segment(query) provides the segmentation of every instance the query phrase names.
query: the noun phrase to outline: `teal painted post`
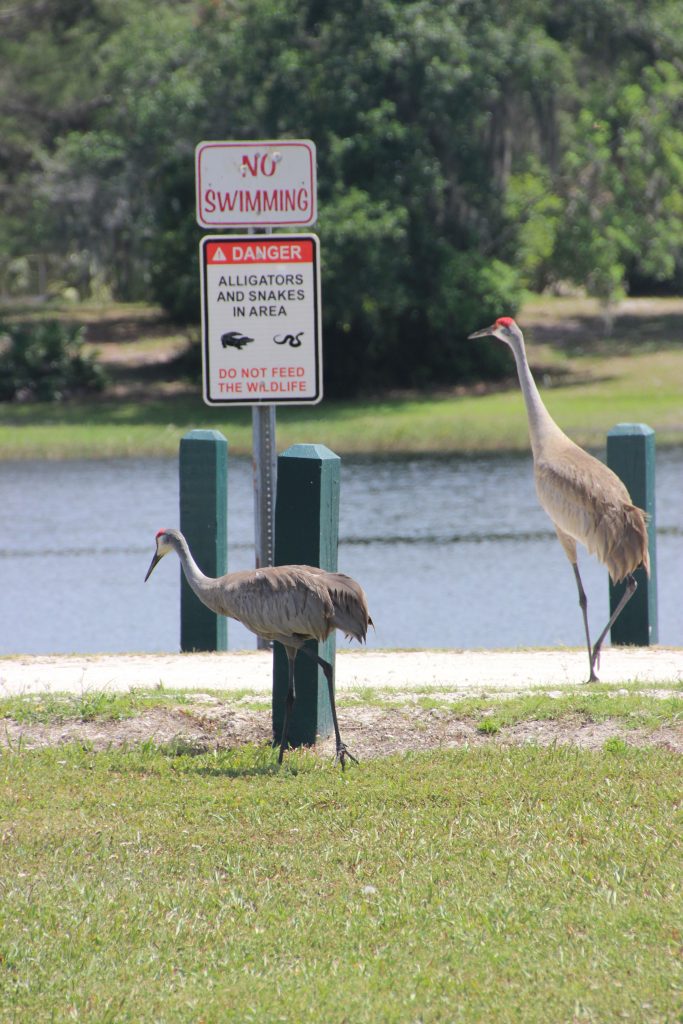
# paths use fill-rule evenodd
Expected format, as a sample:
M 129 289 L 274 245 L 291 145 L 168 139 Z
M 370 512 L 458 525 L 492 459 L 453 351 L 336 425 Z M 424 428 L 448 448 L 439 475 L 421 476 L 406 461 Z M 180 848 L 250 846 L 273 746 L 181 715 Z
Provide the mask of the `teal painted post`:
M 337 570 L 340 475 L 340 458 L 323 445 L 298 444 L 278 455 L 277 494 L 275 512 L 275 564 L 306 564 L 332 571 Z M 324 674 L 317 664 L 300 653 L 296 662 L 296 696 L 289 727 L 289 741 L 293 746 L 314 744 L 318 736 L 324 738 L 330 735 L 333 729 L 328 687 Z M 282 645 L 275 643 L 273 658 L 273 735 L 276 742 L 281 737 L 288 684 L 288 661 Z M 334 666 L 335 650 L 335 633 L 323 643 L 309 642 L 309 646 L 321 657 Z
M 192 430 L 181 439 L 179 452 L 180 528 L 187 540 L 196 562 L 208 576 L 220 576 L 227 572 L 227 480 L 228 442 L 220 432 L 213 430 Z M 181 651 L 227 651 L 227 619 L 212 612 L 203 605 L 189 587 L 181 570 Z
M 612 627 L 611 640 L 612 644 L 646 646 L 657 643 L 658 635 L 656 585 L 655 459 L 655 431 L 644 424 L 621 423 L 609 431 L 607 439 L 607 464 L 626 485 L 633 503 L 644 510 L 648 516 L 648 537 L 651 574 L 649 580 L 642 568 L 638 569 L 634 575 L 639 587 Z M 614 611 L 624 591 L 624 583 L 613 585 L 610 580 L 610 614 Z

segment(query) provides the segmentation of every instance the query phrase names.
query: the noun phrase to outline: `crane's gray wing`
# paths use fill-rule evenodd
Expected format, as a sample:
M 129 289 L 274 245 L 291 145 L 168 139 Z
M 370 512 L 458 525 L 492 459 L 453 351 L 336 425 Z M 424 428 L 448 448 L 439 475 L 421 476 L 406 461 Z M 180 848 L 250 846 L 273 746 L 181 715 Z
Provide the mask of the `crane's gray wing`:
M 535 463 L 536 487 L 540 502 L 558 529 L 579 541 L 607 567 L 613 580 L 619 580 L 643 563 L 648 566 L 646 517 L 642 511 L 633 505 L 625 485 L 607 466 L 577 446 L 572 446 L 539 459 Z
M 296 566 L 277 566 L 231 574 L 217 581 L 218 586 L 214 610 L 242 622 L 249 630 L 269 640 L 276 640 L 296 646 L 308 639 L 325 640 L 332 630 L 333 604 L 326 587 L 317 577 Z

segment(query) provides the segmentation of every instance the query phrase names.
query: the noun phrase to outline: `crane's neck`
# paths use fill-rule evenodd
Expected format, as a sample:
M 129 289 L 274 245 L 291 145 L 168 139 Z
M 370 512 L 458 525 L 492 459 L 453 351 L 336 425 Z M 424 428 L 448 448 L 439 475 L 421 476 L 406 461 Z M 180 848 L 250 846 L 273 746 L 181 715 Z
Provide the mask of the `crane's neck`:
M 545 444 L 563 433 L 550 415 L 543 402 L 531 372 L 528 362 L 523 339 L 520 331 L 520 336 L 509 343 L 515 359 L 519 381 L 526 407 L 531 445 L 534 457 L 538 457 L 541 453 Z
M 206 595 L 207 590 L 213 581 L 211 577 L 206 576 L 198 567 L 192 555 L 185 539 L 179 532 L 173 539 L 173 546 L 179 557 L 183 571 L 188 583 L 195 594 L 201 599 Z

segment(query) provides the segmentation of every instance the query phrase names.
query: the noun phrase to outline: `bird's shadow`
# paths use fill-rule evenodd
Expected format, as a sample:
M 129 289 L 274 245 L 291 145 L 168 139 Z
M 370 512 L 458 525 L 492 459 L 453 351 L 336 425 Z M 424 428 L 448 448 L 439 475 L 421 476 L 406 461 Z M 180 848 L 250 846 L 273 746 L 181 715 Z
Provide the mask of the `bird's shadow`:
M 311 750 L 306 748 L 287 751 L 282 764 L 278 763 L 279 744 L 269 742 L 237 744 L 231 747 L 220 747 L 179 737 L 162 743 L 147 742 L 141 745 L 140 753 L 155 758 L 162 758 L 173 762 L 174 769 L 180 774 L 207 777 L 242 778 L 275 776 L 283 773 L 296 775 L 319 767 L 319 760 Z

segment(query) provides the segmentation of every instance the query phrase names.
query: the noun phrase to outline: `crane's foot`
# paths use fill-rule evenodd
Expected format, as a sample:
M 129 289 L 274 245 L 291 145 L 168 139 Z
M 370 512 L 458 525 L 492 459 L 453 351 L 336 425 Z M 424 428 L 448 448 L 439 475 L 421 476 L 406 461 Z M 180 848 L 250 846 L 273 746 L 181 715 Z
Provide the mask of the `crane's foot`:
M 588 682 L 599 682 L 599 678 L 596 672 L 600 665 L 600 660 L 601 648 L 595 647 L 592 652 L 590 662 L 590 673 Z
M 357 764 L 359 763 L 358 759 L 350 753 L 343 743 L 337 746 L 335 757 L 335 764 L 337 760 L 339 760 L 343 771 L 345 767 L 345 760 L 347 757 L 352 761 Z
M 283 739 L 279 741 L 274 739 L 272 746 L 275 747 L 279 747 L 278 760 L 278 764 L 282 764 L 284 755 L 287 750 L 290 749 L 290 745 L 288 741 Z

